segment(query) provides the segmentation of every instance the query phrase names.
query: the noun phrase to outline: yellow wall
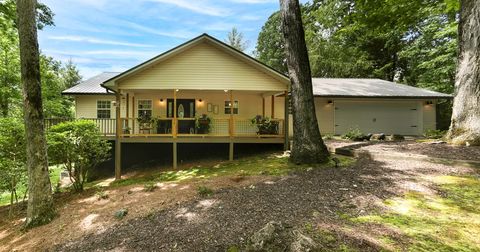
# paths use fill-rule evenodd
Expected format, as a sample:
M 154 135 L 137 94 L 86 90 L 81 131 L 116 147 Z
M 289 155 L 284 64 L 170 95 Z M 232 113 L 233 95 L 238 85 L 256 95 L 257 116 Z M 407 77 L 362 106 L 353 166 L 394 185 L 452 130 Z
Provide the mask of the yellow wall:
M 286 90 L 288 80 L 280 80 L 258 69 L 237 56 L 233 56 L 232 54 L 225 50 L 213 45 L 207 41 L 203 41 L 193 46 L 146 69 L 133 74 L 125 79 L 119 80 L 117 84 L 120 89 L 192 89 L 215 90 L 244 90 L 267 91 L 282 91 Z
M 97 118 L 97 100 L 108 100 L 112 101 L 116 100 L 114 95 L 107 96 L 109 95 L 82 95 L 80 96 L 76 96 L 75 99 L 75 104 L 76 118 Z M 111 118 L 115 118 L 115 109 L 112 105 L 111 108 Z
M 177 94 L 177 99 L 196 99 L 196 115 L 207 114 L 211 117 L 220 118 L 227 118 L 231 115 L 224 113 L 224 103 L 226 100 L 230 100 L 230 94 L 223 91 L 179 91 Z M 234 91 L 233 96 L 234 100 L 239 101 L 239 114 L 234 116 L 241 119 L 250 119 L 259 114 L 262 115 L 262 98 L 261 93 Z M 134 95 L 135 103 L 135 117 L 137 117 L 138 100 L 144 99 L 148 99 L 152 100 L 153 108 L 152 114 L 156 117 L 166 117 L 167 109 L 167 99 L 173 99 L 173 90 L 168 91 L 158 91 L 147 93 L 129 93 L 130 101 L 130 108 L 132 103 L 132 98 Z M 207 108 L 209 102 L 213 105 L 218 105 L 218 113 L 214 115 L 214 111 L 208 113 Z M 131 109 L 128 116 L 133 117 Z M 159 101 L 163 98 L 163 102 Z M 202 102 L 198 101 L 202 98 Z

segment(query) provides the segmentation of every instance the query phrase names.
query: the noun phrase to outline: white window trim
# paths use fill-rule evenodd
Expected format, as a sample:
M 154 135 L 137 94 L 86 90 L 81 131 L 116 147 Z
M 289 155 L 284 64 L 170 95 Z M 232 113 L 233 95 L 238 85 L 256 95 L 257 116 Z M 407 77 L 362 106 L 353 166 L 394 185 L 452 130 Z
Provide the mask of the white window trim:
M 136 106 L 136 110 L 137 118 L 140 114 L 140 110 L 145 111 L 150 110 L 153 118 L 153 108 L 154 106 L 153 99 L 137 99 L 136 102 L 137 103 Z M 151 104 L 151 108 L 149 109 L 140 109 L 139 107 L 140 101 L 150 101 Z
M 96 99 L 95 105 L 96 107 L 96 118 L 99 118 L 98 115 L 98 110 L 109 110 L 110 112 L 110 117 L 106 118 L 100 118 L 102 119 L 111 119 L 112 117 L 112 106 L 113 108 L 112 103 L 114 101 L 107 99 Z M 100 101 L 108 101 L 110 105 L 110 108 L 108 109 L 99 109 L 98 106 L 98 102 Z

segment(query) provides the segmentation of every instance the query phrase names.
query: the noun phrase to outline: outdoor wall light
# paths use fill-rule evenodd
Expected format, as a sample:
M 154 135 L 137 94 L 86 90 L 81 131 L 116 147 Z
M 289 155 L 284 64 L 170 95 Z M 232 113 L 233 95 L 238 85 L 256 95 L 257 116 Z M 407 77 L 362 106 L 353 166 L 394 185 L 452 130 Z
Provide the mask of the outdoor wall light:
M 228 92 L 229 91 L 225 89 L 224 92 Z
M 200 103 L 204 101 L 201 99 L 198 100 Z
M 334 102 L 332 100 L 328 100 L 327 102 L 328 104 L 332 104 Z
M 162 98 L 160 98 L 160 102 L 163 102 L 165 100 Z
M 428 105 L 432 105 L 433 103 L 433 101 L 426 101 L 425 104 Z
M 177 92 L 179 92 L 179 89 L 174 90 Z

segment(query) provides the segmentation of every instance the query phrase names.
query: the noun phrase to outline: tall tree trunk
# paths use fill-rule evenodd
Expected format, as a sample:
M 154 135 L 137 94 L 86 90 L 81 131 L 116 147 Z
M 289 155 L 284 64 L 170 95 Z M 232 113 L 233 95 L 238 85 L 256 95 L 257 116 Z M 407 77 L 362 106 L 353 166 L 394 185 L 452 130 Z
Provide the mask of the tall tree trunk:
M 291 161 L 295 163 L 322 163 L 328 161 L 329 153 L 321 137 L 317 121 L 313 94 L 311 72 L 301 16 L 300 6 L 298 0 L 280 0 L 282 20 L 282 29 L 286 44 L 286 53 L 288 69 L 291 82 L 291 96 L 293 116 L 293 129 L 294 133 L 293 140 L 294 141 L 291 156 Z
M 480 145 L 480 0 L 462 0 L 461 4 L 459 30 L 459 55 L 455 86 L 455 94 L 450 129 L 447 137 L 455 144 Z
M 41 84 L 39 58 L 39 53 L 36 24 L 36 0 L 17 0 L 18 27 L 20 47 L 21 73 L 23 88 L 24 115 L 26 136 L 27 159 L 28 175 L 28 189 L 29 193 L 26 224 L 27 227 L 44 224 L 48 222 L 54 217 L 55 213 L 53 202 L 51 183 L 49 177 L 46 147 L 46 141 L 44 131 L 41 89 Z

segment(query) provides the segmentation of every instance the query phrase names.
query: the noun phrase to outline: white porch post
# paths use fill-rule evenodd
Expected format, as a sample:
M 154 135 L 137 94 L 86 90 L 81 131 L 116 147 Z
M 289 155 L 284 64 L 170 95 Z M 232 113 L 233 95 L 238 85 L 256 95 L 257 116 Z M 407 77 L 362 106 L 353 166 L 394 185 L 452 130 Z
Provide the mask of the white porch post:
M 172 129 L 173 139 L 172 143 L 173 153 L 172 157 L 173 161 L 173 169 L 177 169 L 177 132 L 178 128 L 177 121 L 177 91 L 178 90 L 174 89 L 173 94 L 174 103 L 173 104 L 173 110 L 174 116 L 173 114 Z
M 234 125 L 234 107 L 233 92 L 234 91 L 230 90 L 230 133 L 229 152 L 229 161 L 233 161 L 234 157 L 234 143 L 233 141 L 235 128 Z
M 116 122 L 115 143 L 115 179 L 117 180 L 121 179 L 121 139 L 120 135 L 122 130 L 121 119 L 121 112 L 120 114 L 121 106 L 121 97 L 120 90 L 117 90 L 116 97 L 116 104 L 115 108 L 116 114 Z
M 284 146 L 284 150 L 288 150 L 289 148 L 289 100 L 288 91 L 285 91 L 284 96 L 285 94 L 284 105 Z

